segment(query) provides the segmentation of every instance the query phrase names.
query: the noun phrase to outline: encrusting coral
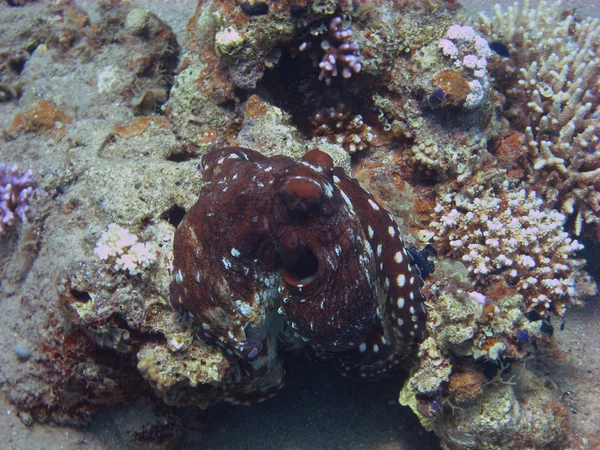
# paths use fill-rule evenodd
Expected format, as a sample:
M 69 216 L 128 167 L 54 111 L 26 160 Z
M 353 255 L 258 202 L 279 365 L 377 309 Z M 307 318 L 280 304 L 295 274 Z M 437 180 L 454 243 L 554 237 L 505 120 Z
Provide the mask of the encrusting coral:
M 489 39 L 502 41 L 511 51 L 510 59 L 497 58 L 490 69 L 507 97 L 507 115 L 513 128 L 525 134 L 523 149 L 528 155 L 532 165 L 527 181 L 550 204 L 554 204 L 565 216 L 574 216 L 573 232 L 577 236 L 587 229 L 600 239 L 600 119 L 600 19 L 578 18 L 572 13 L 566 13 L 561 2 L 549 3 L 543 0 L 535 7 L 530 7 L 529 1 L 504 10 L 497 4 L 493 18 L 480 15 L 477 26 Z

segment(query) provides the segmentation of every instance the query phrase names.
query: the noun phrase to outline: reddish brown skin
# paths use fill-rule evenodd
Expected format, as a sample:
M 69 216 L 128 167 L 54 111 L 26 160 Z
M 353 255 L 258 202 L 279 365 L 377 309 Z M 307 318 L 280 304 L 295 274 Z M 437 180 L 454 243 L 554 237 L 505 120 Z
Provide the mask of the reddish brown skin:
M 401 362 L 410 360 L 423 337 L 426 315 L 421 292 L 422 281 L 410 255 L 405 251 L 393 219 L 370 195 L 333 163 L 327 154 L 314 149 L 299 160 L 278 156 L 267 158 L 252 150 L 231 147 L 211 152 L 203 157 L 205 184 L 195 205 L 189 210 L 175 234 L 173 279 L 170 302 L 174 309 L 187 311 L 197 321 L 201 338 L 221 347 L 233 363 L 233 372 L 224 389 L 224 397 L 230 401 L 247 402 L 260 400 L 274 394 L 282 384 L 283 374 L 277 342 L 287 328 L 319 352 L 335 359 L 343 373 L 365 377 L 384 373 Z M 404 299 L 405 308 L 398 308 L 398 295 Z M 400 273 L 404 277 L 400 287 L 395 281 Z M 400 263 L 393 262 L 394 255 L 399 255 Z

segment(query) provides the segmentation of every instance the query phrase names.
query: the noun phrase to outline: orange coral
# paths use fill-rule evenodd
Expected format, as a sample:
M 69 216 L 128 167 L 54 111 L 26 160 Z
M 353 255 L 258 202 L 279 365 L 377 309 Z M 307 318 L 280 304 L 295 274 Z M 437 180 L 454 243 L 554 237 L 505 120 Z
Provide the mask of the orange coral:
M 137 136 L 142 134 L 146 130 L 150 123 L 152 117 L 145 117 L 133 119 L 125 123 L 116 125 L 113 128 L 114 132 L 120 136 L 126 138 Z
M 267 105 L 258 95 L 253 95 L 247 100 L 245 105 L 248 117 L 254 117 L 264 115 L 267 111 Z
M 210 128 L 199 135 L 198 134 L 197 140 L 198 142 L 203 143 L 207 143 L 212 141 L 216 139 L 217 135 L 216 131 L 214 129 Z
M 149 117 L 134 118 L 124 123 L 117 124 L 113 127 L 113 131 L 121 137 L 128 138 L 140 135 L 146 131 L 146 130 L 152 121 L 157 125 L 164 128 L 171 128 L 170 122 L 165 118 L 161 116 L 153 116 Z

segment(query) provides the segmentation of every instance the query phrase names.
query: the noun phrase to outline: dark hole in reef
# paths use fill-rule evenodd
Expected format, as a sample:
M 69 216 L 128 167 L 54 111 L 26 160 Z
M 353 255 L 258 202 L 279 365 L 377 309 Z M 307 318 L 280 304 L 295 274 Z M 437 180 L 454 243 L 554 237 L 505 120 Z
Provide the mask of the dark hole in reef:
M 410 177 L 405 180 L 413 186 L 419 186 L 432 187 L 437 185 L 440 179 L 440 175 L 435 169 L 426 167 L 419 164 L 416 164 L 410 172 Z
M 504 359 L 500 361 L 477 361 L 476 364 L 479 369 L 483 374 L 488 381 L 493 379 L 497 376 L 509 373 L 512 369 L 512 365 L 510 361 Z
M 237 103 L 235 100 L 231 99 L 220 104 L 219 106 L 228 111 L 235 112 L 237 107 Z M 236 91 L 236 95 L 241 99 L 245 100 L 247 96 L 247 91 L 242 89 L 237 89 Z
M 152 216 L 147 216 L 143 218 L 142 219 L 140 224 L 142 229 L 144 229 L 153 224 L 154 222 Z
M 161 214 L 161 219 L 166 221 L 177 228 L 183 219 L 186 213 L 186 209 L 178 205 L 174 205 Z
M 334 77 L 332 82 L 329 86 L 318 79 L 320 69 L 313 66 L 313 62 L 308 52 L 298 52 L 294 57 L 289 49 L 283 48 L 280 59 L 272 69 L 266 69 L 254 93 L 287 112 L 291 115 L 293 122 L 301 132 L 310 137 L 315 126 L 310 123 L 315 114 L 326 108 L 332 108 L 343 102 L 345 110 L 353 114 L 361 114 L 368 124 L 377 124 L 377 111 L 371 104 L 365 103 L 364 99 L 371 97 L 368 92 L 364 92 L 365 87 L 373 84 L 366 75 L 362 74 L 355 75 L 349 79 L 344 79 L 340 76 Z M 291 47 L 298 47 L 301 42 L 294 42 Z M 317 58 L 323 56 L 318 51 Z
M 21 74 L 28 59 L 28 58 L 21 56 L 22 57 L 13 58 L 9 59 L 8 64 L 10 68 L 15 74 L 19 75 Z
M 248 99 L 253 93 L 243 88 L 236 87 L 234 91 L 235 94 L 235 98 L 242 102 Z M 232 111 L 234 111 L 237 106 L 236 102 L 232 100 L 229 100 L 224 103 L 221 106 Z
M 70 293 L 77 301 L 83 302 L 87 302 L 92 299 L 91 298 L 90 294 L 88 292 L 76 290 L 77 289 L 72 289 L 71 288 Z
M 584 259 L 586 263 L 583 269 L 593 278 L 595 282 L 600 284 L 600 244 L 592 241 L 590 238 L 584 238 L 579 241 L 584 245 L 584 248 L 577 253 L 577 257 Z
M 198 158 L 198 152 L 197 154 L 198 147 L 191 144 L 187 144 L 182 147 L 181 151 L 174 153 L 169 154 L 166 159 L 169 161 L 178 163 L 183 162 L 190 161 L 190 160 Z

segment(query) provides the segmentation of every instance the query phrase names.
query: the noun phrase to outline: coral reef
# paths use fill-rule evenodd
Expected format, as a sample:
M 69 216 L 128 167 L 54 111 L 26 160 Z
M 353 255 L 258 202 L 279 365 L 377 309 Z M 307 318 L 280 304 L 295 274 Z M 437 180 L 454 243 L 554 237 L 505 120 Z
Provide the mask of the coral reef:
M 7 228 L 15 224 L 17 218 L 23 223 L 27 223 L 27 215 L 30 209 L 30 203 L 37 187 L 37 183 L 32 176 L 32 171 L 28 170 L 22 174 L 17 166 L 7 166 L 3 163 L 0 163 L 0 238 L 6 233 Z
M 471 27 L 454 25 L 440 18 L 434 33 L 426 34 L 430 40 L 422 43 L 412 58 L 398 57 L 390 74 L 391 84 L 374 99 L 381 112 L 379 118 L 395 137 L 404 141 L 405 152 L 401 155 L 405 178 L 429 178 L 443 183 L 455 180 L 464 180 L 470 176 L 486 151 L 488 140 L 496 136 L 503 125 L 503 119 L 499 115 L 497 94 L 492 90 L 486 66 L 490 51 L 484 38 Z M 384 104 L 382 97 L 388 99 Z M 428 114 L 422 115 L 424 109 Z
M 487 57 L 491 56 L 492 52 L 486 39 L 481 36 L 470 26 L 466 26 L 454 25 L 447 30 L 445 38 L 439 41 L 439 46 L 445 56 L 447 56 L 453 61 L 453 65 L 458 68 L 463 68 L 474 78 L 467 82 L 469 86 L 469 91 L 464 100 L 464 106 L 469 109 L 477 107 L 483 102 L 489 81 L 487 74 Z
M 321 137 L 320 142 L 328 142 L 334 144 L 341 145 L 350 155 L 363 150 L 369 146 L 375 137 L 370 126 L 364 123 L 361 115 L 351 115 L 346 109 L 344 104 L 340 104 L 333 108 L 328 108 L 321 112 L 316 113 L 311 123 L 315 128 L 312 135 L 316 137 Z
M 321 41 L 320 47 L 325 53 L 319 65 L 320 70 L 319 80 L 324 81 L 329 86 L 332 81 L 332 77 L 336 77 L 339 73 L 344 78 L 350 78 L 353 73 L 359 73 L 362 67 L 360 60 L 359 52 L 360 48 L 358 43 L 352 39 L 353 33 L 351 29 L 343 29 L 343 20 L 339 17 L 334 17 L 329 23 L 326 38 Z M 298 49 L 302 52 L 311 48 L 313 43 L 306 41 L 301 43 Z
M 569 423 L 566 408 L 558 400 L 557 395 L 548 388 L 543 387 L 541 380 L 537 380 L 535 388 L 529 387 L 527 392 L 515 392 L 512 386 L 500 383 L 488 388 L 478 401 L 466 406 L 456 407 L 452 415 L 446 415 L 438 425 L 437 431 L 449 449 L 494 449 L 550 448 L 555 449 L 565 448 L 568 444 Z M 534 433 L 527 432 L 534 429 Z
M 548 205 L 553 205 L 566 216 L 572 217 L 572 230 L 577 237 L 586 230 L 594 235 L 596 240 L 600 239 L 600 158 L 597 153 L 600 142 L 600 47 L 600 24 L 598 19 L 586 18 L 579 19 L 574 14 L 564 13 L 560 2 L 550 3 L 543 0 L 534 8 L 527 3 L 504 10 L 497 6 L 493 18 L 480 17 L 476 26 L 492 40 L 500 40 L 511 49 L 511 59 L 499 59 L 491 68 L 496 81 L 506 96 L 507 116 L 514 130 L 525 134 L 525 141 L 521 147 L 532 164 L 526 180 L 545 200 Z
M 399 398 L 400 403 L 411 407 L 426 429 L 434 430 L 447 448 L 522 448 L 522 442 L 528 442 L 535 447 L 562 448 L 569 436 L 569 420 L 564 406 L 560 402 L 555 392 L 518 362 L 533 350 L 533 345 L 549 345 L 543 333 L 544 321 L 531 321 L 525 313 L 525 303 L 521 295 L 511 295 L 510 290 L 500 287 L 486 297 L 473 290 L 466 268 L 457 262 L 451 263 L 445 260 L 440 262 L 427 285 L 429 321 L 428 325 L 429 337 L 420 348 L 420 362 L 404 385 Z M 536 424 L 535 429 L 528 425 L 532 418 Z
M 584 247 L 562 230 L 566 217 L 554 210 L 542 210 L 543 203 L 532 190 L 528 195 L 524 190 L 511 190 L 505 182 L 500 192 L 487 191 L 474 193 L 470 196 L 453 193 L 441 195 L 441 200 L 434 210 L 433 220 L 430 224 L 436 246 L 448 255 L 463 262 L 478 288 L 484 292 L 498 282 L 505 282 L 525 297 L 528 312 L 533 309 L 542 314 L 552 311 L 563 316 L 567 306 L 579 304 L 583 292 L 576 285 L 576 280 L 584 275 L 578 270 L 583 267 L 584 261 L 576 259 L 575 254 Z
M 128 230 L 113 223 L 108 226 L 108 230 L 103 233 L 94 250 L 101 260 L 114 260 L 114 270 L 128 271 L 130 275 L 135 275 L 141 272 L 142 269 L 146 268 L 155 261 L 156 257 L 155 250 L 152 244 L 138 242 L 137 236 L 131 234 Z
M 580 259 L 581 243 L 570 235 L 594 234 L 597 218 L 598 23 L 546 3 L 496 12 L 496 19 L 459 23 L 454 1 L 315 1 L 247 2 L 200 0 L 186 27 L 182 58 L 174 31 L 155 15 L 120 0 L 101 1 L 93 15 L 66 2 L 26 5 L 36 17 L 27 33 L 14 37 L 0 30 L 7 51 L 0 52 L 0 97 L 8 112 L 3 118 L 2 161 L 19 160 L 39 174 L 40 195 L 29 222 L 2 238 L 1 286 L 15 342 L 1 342 L 2 386 L 26 425 L 38 421 L 83 424 L 105 405 L 143 400 L 157 413 L 142 416 L 145 432 L 120 424 L 123 439 L 136 446 L 149 439 L 177 446 L 182 434 L 177 409 L 189 405 L 205 409 L 221 401 L 250 404 L 276 394 L 286 382 L 286 366 L 300 348 L 353 377 L 401 376 L 396 365 L 409 371 L 399 398 L 447 448 L 563 447 L 569 436 L 567 411 L 531 360 L 555 350 L 552 317 L 580 304 L 594 289 Z M 19 183 L 2 182 L 4 227 L 24 219 L 35 185 L 30 176 L 2 166 L 5 178 L 26 180 L 18 198 L 4 195 Z

